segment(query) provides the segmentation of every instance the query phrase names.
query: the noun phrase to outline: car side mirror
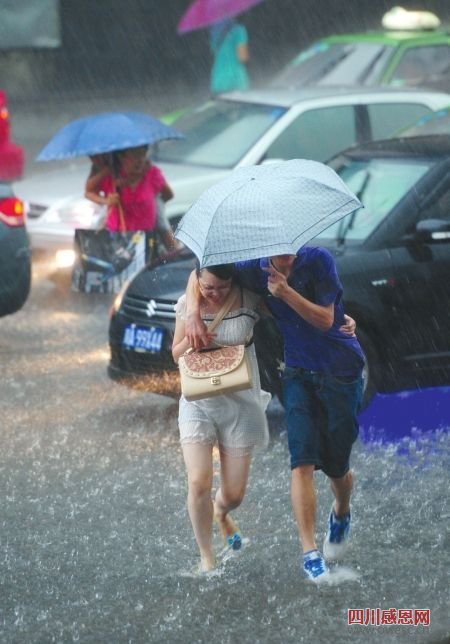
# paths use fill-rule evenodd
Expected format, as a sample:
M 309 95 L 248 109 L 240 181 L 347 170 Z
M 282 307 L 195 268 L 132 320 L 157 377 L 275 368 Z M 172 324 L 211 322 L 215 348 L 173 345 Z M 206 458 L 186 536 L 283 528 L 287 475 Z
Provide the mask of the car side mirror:
M 415 231 L 415 239 L 424 242 L 437 241 L 435 242 L 450 240 L 450 222 L 446 220 L 430 218 L 418 222 Z

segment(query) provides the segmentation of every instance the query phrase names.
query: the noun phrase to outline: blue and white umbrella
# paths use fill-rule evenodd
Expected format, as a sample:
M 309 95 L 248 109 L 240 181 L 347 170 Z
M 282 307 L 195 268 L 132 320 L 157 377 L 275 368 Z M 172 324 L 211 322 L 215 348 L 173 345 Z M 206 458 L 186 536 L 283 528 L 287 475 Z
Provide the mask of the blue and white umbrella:
M 153 117 L 144 113 L 136 112 L 105 112 L 78 119 L 69 123 L 56 133 L 39 154 L 37 160 L 44 161 L 60 160 L 80 156 L 88 156 L 152 144 L 165 139 L 176 139 L 185 138 L 182 134 Z
M 249 259 L 286 254 L 294 254 L 311 239 L 343 217 L 362 206 L 361 202 L 348 188 L 335 171 L 328 166 L 314 161 L 296 159 L 277 163 L 239 168 L 235 170 L 226 178 L 205 191 L 187 212 L 179 223 L 175 236 L 195 253 L 203 267 Z

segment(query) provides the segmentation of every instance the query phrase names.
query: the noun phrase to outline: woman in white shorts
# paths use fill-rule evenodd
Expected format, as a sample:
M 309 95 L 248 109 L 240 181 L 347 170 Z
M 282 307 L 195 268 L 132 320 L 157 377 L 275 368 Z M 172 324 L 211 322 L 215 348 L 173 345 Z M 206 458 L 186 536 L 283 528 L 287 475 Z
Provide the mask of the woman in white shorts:
M 241 534 L 228 512 L 240 505 L 245 493 L 252 455 L 254 447 L 267 445 L 269 435 L 265 411 L 271 395 L 261 390 L 260 381 L 254 345 L 251 340 L 253 328 L 259 317 L 256 310 L 261 298 L 234 283 L 234 265 L 221 265 L 198 270 L 197 275 L 200 314 L 205 323 L 212 322 L 233 288 L 237 294 L 234 303 L 209 339 L 220 345 L 246 344 L 246 353 L 252 370 L 252 388 L 238 392 L 189 402 L 181 395 L 179 407 L 179 421 L 180 439 L 188 477 L 188 511 L 201 556 L 200 571 L 205 572 L 215 568 L 215 558 L 212 545 L 212 531 L 213 517 L 217 522 L 223 535 L 230 548 L 237 550 L 241 545 Z M 172 350 L 175 362 L 191 347 L 185 335 L 186 298 L 184 294 L 178 301 L 176 309 L 176 325 Z M 212 497 L 213 473 L 213 446 L 218 445 L 220 456 L 220 484 L 213 502 Z

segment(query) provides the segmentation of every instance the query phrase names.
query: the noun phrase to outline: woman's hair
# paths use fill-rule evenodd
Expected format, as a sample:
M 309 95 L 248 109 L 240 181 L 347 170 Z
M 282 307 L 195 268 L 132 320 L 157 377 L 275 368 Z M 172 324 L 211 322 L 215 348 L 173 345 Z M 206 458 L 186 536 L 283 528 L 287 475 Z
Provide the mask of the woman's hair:
M 112 169 L 114 175 L 118 175 L 120 171 L 121 167 L 121 161 L 123 156 L 128 152 L 135 150 L 141 150 L 147 153 L 149 146 L 147 145 L 142 145 L 136 147 L 123 149 L 115 151 L 113 151 L 111 156 L 112 158 Z
M 127 148 L 120 150 L 116 152 L 120 155 L 122 155 L 129 152 L 138 151 L 148 152 L 149 146 L 148 144 L 144 144 L 138 146 Z
M 198 278 L 205 269 L 219 279 L 224 280 L 234 279 L 236 274 L 236 270 L 234 264 L 224 264 L 220 265 L 208 266 L 201 269 L 197 259 L 196 266 L 196 274 Z

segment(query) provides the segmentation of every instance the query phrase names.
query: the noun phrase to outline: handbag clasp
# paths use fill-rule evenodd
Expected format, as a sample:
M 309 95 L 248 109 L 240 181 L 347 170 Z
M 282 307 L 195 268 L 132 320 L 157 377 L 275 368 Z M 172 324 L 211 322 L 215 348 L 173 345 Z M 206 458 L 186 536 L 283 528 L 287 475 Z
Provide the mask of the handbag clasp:
M 221 381 L 221 380 L 220 376 L 212 376 L 211 379 L 211 384 L 214 385 L 220 385 Z

